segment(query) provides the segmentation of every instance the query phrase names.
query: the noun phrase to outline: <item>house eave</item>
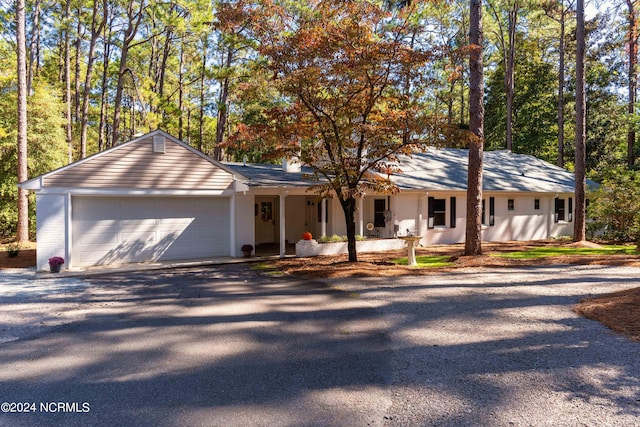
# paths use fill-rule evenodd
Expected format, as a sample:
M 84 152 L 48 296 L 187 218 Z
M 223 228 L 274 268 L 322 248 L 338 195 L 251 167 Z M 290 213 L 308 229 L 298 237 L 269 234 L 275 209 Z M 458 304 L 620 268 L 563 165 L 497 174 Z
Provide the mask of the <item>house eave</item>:
M 237 191 L 233 189 L 215 190 L 192 190 L 170 189 L 139 189 L 117 188 L 75 188 L 53 187 L 47 187 L 36 192 L 40 195 L 58 195 L 69 194 L 73 196 L 112 197 L 157 197 L 161 196 L 168 197 L 230 197 Z

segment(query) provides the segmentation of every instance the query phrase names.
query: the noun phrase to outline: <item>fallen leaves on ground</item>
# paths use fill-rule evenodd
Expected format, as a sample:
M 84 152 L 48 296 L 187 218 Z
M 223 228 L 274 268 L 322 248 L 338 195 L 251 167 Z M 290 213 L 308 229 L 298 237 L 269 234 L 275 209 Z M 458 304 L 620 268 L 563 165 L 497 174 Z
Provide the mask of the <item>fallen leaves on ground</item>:
M 401 250 L 382 253 L 370 253 L 358 254 L 358 262 L 349 262 L 346 255 L 305 258 L 290 258 L 276 261 L 274 267 L 286 274 L 314 278 L 379 277 L 432 274 L 462 268 L 512 267 L 542 265 L 576 264 L 587 265 L 606 265 L 640 267 L 640 258 L 636 255 L 568 255 L 529 259 L 516 259 L 491 256 L 502 252 L 523 251 L 545 245 L 564 245 L 560 242 L 537 242 L 482 243 L 484 254 L 480 256 L 463 256 L 463 245 L 439 245 L 416 249 L 416 255 L 447 255 L 453 266 L 433 268 L 419 268 L 393 264 L 391 260 L 406 256 L 406 251 Z M 586 299 L 581 302 L 573 309 L 579 314 L 593 320 L 599 321 L 611 329 L 624 334 L 632 339 L 640 341 L 640 287 L 622 292 Z M 569 246 L 599 247 L 594 243 L 587 242 L 577 244 L 573 243 Z

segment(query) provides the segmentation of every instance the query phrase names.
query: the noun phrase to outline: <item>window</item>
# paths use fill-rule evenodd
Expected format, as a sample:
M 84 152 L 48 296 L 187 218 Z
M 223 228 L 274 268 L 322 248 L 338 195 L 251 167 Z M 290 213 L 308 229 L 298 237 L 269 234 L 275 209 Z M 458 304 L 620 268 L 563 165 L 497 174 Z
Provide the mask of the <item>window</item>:
M 374 199 L 374 227 L 384 227 L 386 226 L 384 213 L 386 208 L 386 199 Z
M 446 227 L 446 211 L 447 207 L 445 198 L 439 199 L 432 197 L 428 197 L 428 220 L 427 224 L 429 229 L 432 229 L 436 227 Z M 451 228 L 456 228 L 456 197 L 450 197 L 449 216 L 449 223 Z
M 565 221 L 565 199 L 557 198 L 555 198 L 555 210 L 554 221 L 557 222 L 561 221 Z
M 261 216 L 261 220 L 264 222 L 273 220 L 273 203 L 271 202 L 261 202 L 260 212 Z
M 534 210 L 540 210 L 540 199 L 534 199 Z
M 508 199 L 507 207 L 508 211 L 515 211 L 515 203 L 514 199 Z
M 446 226 L 446 199 L 434 199 L 434 226 Z
M 489 220 L 488 225 L 490 226 L 494 226 L 495 224 L 495 198 L 493 197 L 489 197 Z M 486 215 L 485 211 L 486 211 L 485 199 L 483 199 L 482 202 L 482 223 L 483 225 L 487 225 L 486 220 Z

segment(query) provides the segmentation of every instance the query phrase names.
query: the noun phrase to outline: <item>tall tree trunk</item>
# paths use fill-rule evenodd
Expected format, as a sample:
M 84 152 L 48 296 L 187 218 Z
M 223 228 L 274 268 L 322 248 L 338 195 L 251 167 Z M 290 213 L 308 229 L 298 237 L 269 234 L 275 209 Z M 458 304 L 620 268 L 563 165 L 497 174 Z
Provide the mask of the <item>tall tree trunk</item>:
M 461 128 L 465 123 L 465 91 L 466 87 L 464 78 L 460 78 L 460 122 Z
M 121 106 L 124 87 L 124 79 L 127 69 L 127 60 L 130 46 L 136 34 L 142 18 L 142 12 L 144 8 L 144 0 L 140 0 L 137 10 L 134 4 L 134 0 L 130 0 L 127 9 L 127 16 L 128 20 L 124 35 L 123 41 L 121 49 L 120 61 L 116 91 L 114 102 L 114 108 L 112 136 L 111 144 L 114 146 L 119 144 L 121 119 Z
M 112 14 L 109 21 L 109 25 L 105 25 L 103 41 L 104 45 L 103 54 L 102 81 L 101 86 L 100 113 L 98 136 L 98 151 L 101 151 L 109 146 L 107 139 L 106 127 L 107 107 L 108 102 L 107 97 L 108 70 L 110 62 L 111 44 L 111 37 L 114 18 Z
M 17 147 L 18 160 L 17 173 L 17 178 L 18 182 L 22 182 L 26 181 L 28 177 L 27 160 L 27 81 L 26 58 L 26 31 L 25 0 L 17 0 L 16 5 L 16 28 L 17 50 L 17 71 L 18 85 L 17 120 L 18 124 Z M 18 198 L 17 205 L 18 215 L 17 232 L 16 241 L 21 242 L 29 241 L 28 206 L 28 194 L 26 189 L 18 188 Z
M 199 111 L 198 148 L 201 152 L 203 149 L 203 142 L 204 120 L 205 89 L 206 62 L 207 60 L 207 42 L 206 37 L 203 41 L 202 58 L 201 68 L 200 83 L 200 102 Z
M 479 255 L 483 252 L 481 244 L 482 238 L 481 221 L 482 211 L 483 156 L 484 134 L 484 107 L 483 103 L 484 91 L 482 54 L 483 50 L 482 5 L 482 0 L 470 0 L 470 43 L 472 47 L 469 62 L 470 78 L 469 107 L 469 125 L 472 136 L 469 148 L 467 198 L 467 209 L 465 247 L 464 255 Z
M 69 25 L 71 6 L 71 0 L 67 0 L 65 4 L 65 26 L 64 49 L 64 70 L 65 92 L 66 124 L 66 138 L 68 146 L 68 161 L 70 164 L 73 160 L 72 124 L 73 122 L 71 108 L 71 65 L 70 40 Z
M 558 43 L 559 47 L 558 93 L 557 111 L 558 121 L 557 165 L 564 168 L 564 117 L 565 101 L 564 97 L 565 77 L 565 49 L 566 23 L 567 17 L 570 12 L 569 8 L 565 6 L 564 1 L 550 1 L 542 5 L 544 9 L 546 16 L 555 21 L 560 25 L 560 30 Z
M 574 228 L 574 242 L 585 241 L 586 209 L 586 179 L 585 174 L 586 152 L 586 128 L 585 117 L 586 113 L 585 90 L 585 34 L 584 11 L 584 0 L 577 0 L 576 10 L 577 14 L 576 43 L 576 104 L 575 159 L 575 192 L 576 204 Z
M 502 60 L 504 68 L 504 86 L 506 102 L 506 117 L 505 140 L 507 150 L 512 150 L 513 142 L 513 107 L 515 95 L 515 53 L 516 37 L 517 19 L 520 7 L 519 0 L 509 0 L 507 3 L 507 26 L 506 31 L 502 20 L 502 11 L 504 7 L 493 2 L 489 2 L 489 6 L 498 26 L 498 31 L 500 40 L 502 56 Z
M 629 66 L 628 72 L 629 76 L 628 95 L 628 112 L 631 118 L 635 113 L 635 105 L 637 94 L 637 84 L 638 74 L 637 70 L 638 54 L 638 27 L 637 16 L 635 8 L 635 1 L 627 0 L 629 29 L 628 30 L 628 44 Z M 630 126 L 627 136 L 627 159 L 629 168 L 633 167 L 635 160 L 634 145 L 635 147 L 636 131 Z
M 564 168 L 564 89 L 565 69 L 564 71 L 565 63 L 565 11 L 564 6 L 560 6 L 563 8 L 561 12 L 560 25 L 559 56 L 558 94 L 558 150 L 557 165 Z
M 107 17 L 107 9 L 108 5 L 107 0 L 103 0 L 102 11 L 100 22 L 97 22 L 99 6 L 98 0 L 94 0 L 93 6 L 91 26 L 91 32 L 89 48 L 87 59 L 87 69 L 85 79 L 82 103 L 81 124 L 80 158 L 86 158 L 87 135 L 89 104 L 89 97 L 91 89 L 91 83 L 96 42 L 105 25 Z
M 82 17 L 82 11 L 81 6 L 78 6 L 77 13 L 77 30 L 75 46 L 75 58 L 74 81 L 74 119 L 75 123 L 79 123 L 80 119 L 80 109 L 81 87 L 80 83 L 82 47 L 83 32 Z
M 158 87 L 157 92 L 161 100 L 164 95 L 165 72 L 167 68 L 167 62 L 170 55 L 171 49 L 172 36 L 172 32 L 168 30 L 165 40 L 160 67 L 159 66 Z
M 228 115 L 228 99 L 230 78 L 227 71 L 221 86 L 221 90 L 219 98 L 216 128 L 216 139 L 214 151 L 214 158 L 219 161 L 221 161 L 223 156 L 223 151 L 221 147 L 224 137 Z M 233 60 L 233 49 L 230 45 L 226 53 L 225 68 L 228 72 L 232 64 Z
M 36 75 L 39 67 L 40 57 L 39 53 L 40 41 L 40 36 L 39 19 L 41 11 L 41 0 L 36 0 L 34 6 L 32 22 L 31 35 L 29 46 L 29 57 L 27 77 L 27 91 L 28 95 L 32 94 L 34 74 Z
M 183 73 L 184 51 L 184 43 L 182 43 L 180 49 L 179 63 L 178 80 L 178 84 L 179 96 L 178 103 L 179 119 L 178 139 L 182 141 L 183 139 Z
M 513 107 L 515 95 L 515 53 L 517 20 L 519 8 L 519 4 L 516 0 L 508 13 L 509 18 L 508 25 L 508 35 L 509 33 L 507 58 L 505 74 L 506 108 L 506 146 L 507 150 L 512 150 L 513 146 Z

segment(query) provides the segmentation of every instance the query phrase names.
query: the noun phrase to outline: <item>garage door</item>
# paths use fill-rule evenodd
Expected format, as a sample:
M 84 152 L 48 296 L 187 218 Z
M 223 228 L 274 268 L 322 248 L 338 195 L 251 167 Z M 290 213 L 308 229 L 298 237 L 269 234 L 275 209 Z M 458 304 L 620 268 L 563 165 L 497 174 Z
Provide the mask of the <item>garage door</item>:
M 229 215 L 229 198 L 172 198 L 166 197 L 116 198 L 72 197 L 72 262 L 74 266 L 83 266 L 167 260 L 194 259 L 229 255 L 230 228 Z

